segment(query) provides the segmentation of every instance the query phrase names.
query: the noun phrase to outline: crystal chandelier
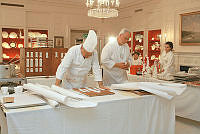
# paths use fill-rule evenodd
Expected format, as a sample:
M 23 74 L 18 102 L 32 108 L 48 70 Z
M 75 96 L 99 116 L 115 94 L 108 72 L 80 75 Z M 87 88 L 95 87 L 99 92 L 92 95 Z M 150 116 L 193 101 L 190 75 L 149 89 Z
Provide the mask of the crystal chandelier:
M 106 18 L 117 17 L 118 15 L 118 9 L 120 4 L 119 0 L 87 0 L 86 5 L 89 9 L 88 12 L 88 16 L 91 17 L 102 18 Z

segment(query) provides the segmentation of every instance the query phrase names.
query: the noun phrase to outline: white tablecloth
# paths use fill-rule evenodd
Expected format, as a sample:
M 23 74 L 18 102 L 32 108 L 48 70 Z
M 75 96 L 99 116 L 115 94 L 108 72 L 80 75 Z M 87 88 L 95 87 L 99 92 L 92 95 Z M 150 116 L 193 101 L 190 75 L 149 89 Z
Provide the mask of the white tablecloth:
M 100 104 L 95 108 L 91 108 L 77 109 L 64 106 L 58 109 L 54 109 L 48 106 L 44 106 L 28 108 L 8 110 L 6 111 L 6 115 L 8 130 L 8 134 L 174 134 L 175 122 L 175 109 L 173 103 L 164 99 L 154 96 L 148 96 L 140 97 L 136 95 L 128 93 L 122 92 L 118 92 L 114 95 L 98 97 L 92 97 L 91 101 L 97 102 Z
M 197 121 L 200 121 L 200 88 L 194 87 L 192 87 L 188 86 L 186 90 L 182 95 L 178 96 L 173 100 L 175 104 L 175 109 L 176 115 L 182 117 L 190 119 Z M 133 75 L 128 75 L 129 81 L 135 81 L 139 82 L 144 81 L 149 82 L 147 81 L 156 82 L 168 82 L 170 81 L 157 80 L 159 79 L 151 78 L 146 78 L 141 76 Z
M 200 88 L 190 87 L 188 87 L 186 91 L 181 95 L 177 97 L 174 99 L 175 103 L 175 107 L 176 115 L 182 117 L 190 119 L 197 121 L 200 121 Z

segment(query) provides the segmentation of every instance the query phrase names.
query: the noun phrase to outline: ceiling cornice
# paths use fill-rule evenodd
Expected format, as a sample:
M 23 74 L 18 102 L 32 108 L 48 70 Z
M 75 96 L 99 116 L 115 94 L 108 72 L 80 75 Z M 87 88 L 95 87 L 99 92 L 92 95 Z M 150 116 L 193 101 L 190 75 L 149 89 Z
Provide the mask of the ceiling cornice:
M 151 2 L 154 0 L 139 0 L 141 1 L 137 1 L 131 2 L 121 6 L 120 7 L 119 9 L 121 10 L 125 10 L 135 7 L 146 5 L 146 4 Z
M 39 3 L 44 4 L 48 6 L 54 6 L 69 7 L 77 7 L 75 8 L 80 7 L 82 7 L 80 8 L 85 7 L 84 2 L 83 4 L 77 3 L 79 2 L 69 1 L 58 1 L 60 0 L 55 1 L 41 0 L 33 0 L 35 1 L 30 1 L 26 2 L 27 4 L 30 3 Z
M 42 4 L 45 4 L 49 6 L 54 6 L 69 7 L 74 7 L 78 8 L 77 7 L 86 9 L 87 7 L 86 8 L 85 3 L 74 2 L 76 1 L 74 0 L 73 1 L 71 0 L 64 1 L 60 0 L 55 1 L 41 0 L 36 0 L 32 1 L 28 1 L 25 3 L 38 3 L 38 2 Z M 124 10 L 129 8 L 134 7 L 145 4 L 149 2 L 154 1 L 155 0 L 140 0 L 138 1 L 134 0 L 125 4 L 121 4 L 119 10 Z

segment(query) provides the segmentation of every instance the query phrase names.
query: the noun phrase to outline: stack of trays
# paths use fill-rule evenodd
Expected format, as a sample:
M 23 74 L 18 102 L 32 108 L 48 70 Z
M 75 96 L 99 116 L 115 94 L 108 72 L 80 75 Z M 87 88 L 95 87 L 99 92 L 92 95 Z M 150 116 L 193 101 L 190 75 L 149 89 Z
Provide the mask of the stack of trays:
M 25 108 L 39 106 L 47 105 L 47 103 L 43 100 L 37 96 L 33 95 L 29 95 L 29 94 L 24 93 L 22 94 L 15 94 L 5 96 L 7 97 L 14 97 L 14 103 L 3 103 L 3 98 L 0 99 L 2 100 L 0 100 L 2 104 L 2 106 L 6 109 L 12 109 Z
M 177 82 L 181 82 L 190 81 L 195 81 L 199 79 L 199 78 L 198 74 L 182 73 L 178 73 L 174 75 L 172 76 L 174 76 L 174 80 Z

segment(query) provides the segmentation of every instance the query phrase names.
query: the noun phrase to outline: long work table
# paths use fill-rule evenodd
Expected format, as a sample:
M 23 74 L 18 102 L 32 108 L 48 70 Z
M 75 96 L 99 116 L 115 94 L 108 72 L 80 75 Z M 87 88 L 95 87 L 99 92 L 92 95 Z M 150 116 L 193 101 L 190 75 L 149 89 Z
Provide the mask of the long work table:
M 176 115 L 181 117 L 197 121 L 200 121 L 200 87 L 191 86 L 187 86 L 187 88 L 185 92 L 179 96 L 178 96 L 173 99 L 173 101 L 175 104 L 175 111 Z M 129 73 L 128 78 L 130 82 L 152 82 L 169 83 L 173 84 L 173 81 L 168 81 L 160 80 L 150 77 L 139 76 L 135 75 L 130 75 Z
M 88 98 L 88 100 L 94 102 L 98 102 L 98 106 L 93 108 L 73 108 L 62 105 L 58 108 L 53 108 L 48 105 L 15 109 L 9 109 L 1 108 L 0 113 L 1 128 L 2 134 L 162 134 L 174 134 L 175 124 L 175 107 L 172 101 L 167 100 L 153 95 L 139 96 L 135 94 L 122 91 L 113 91 L 116 93 L 113 95 L 101 96 Z

